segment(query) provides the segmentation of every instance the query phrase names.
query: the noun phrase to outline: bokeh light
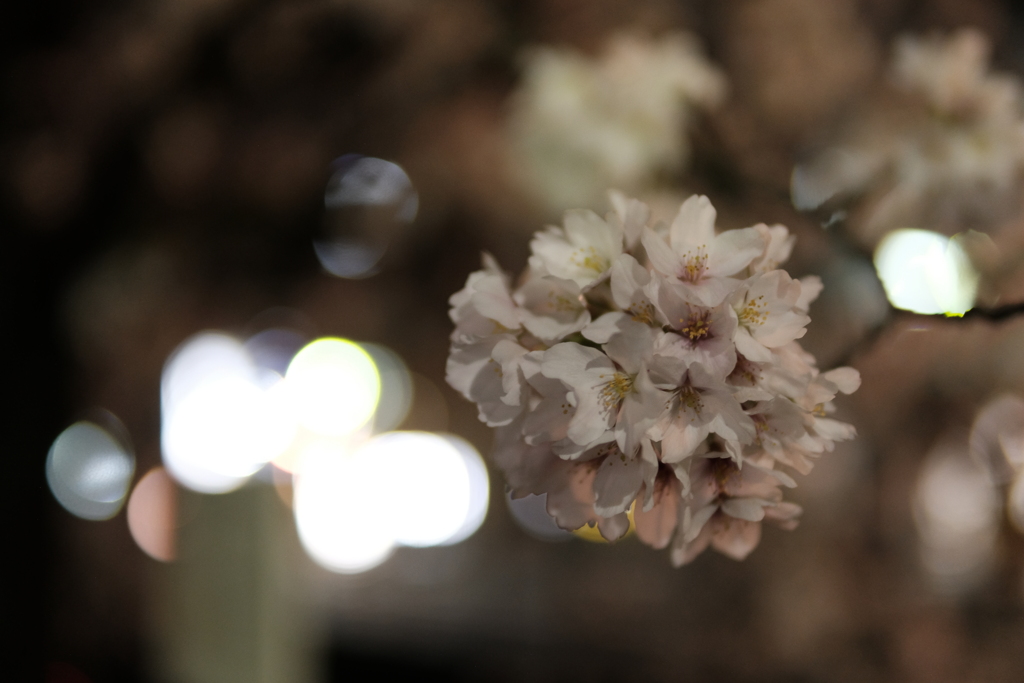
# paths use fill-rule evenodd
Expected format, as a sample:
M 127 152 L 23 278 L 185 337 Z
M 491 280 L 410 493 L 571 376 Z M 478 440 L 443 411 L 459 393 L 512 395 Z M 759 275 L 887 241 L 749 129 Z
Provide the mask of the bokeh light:
M 356 573 L 368 570 L 386 560 L 394 546 L 391 519 L 388 508 L 390 488 L 386 461 L 365 450 L 349 451 L 338 443 L 325 441 L 311 445 L 304 451 L 299 473 L 295 481 L 293 508 L 300 541 L 309 554 L 320 566 L 339 573 Z
M 395 540 L 402 545 L 423 547 L 441 544 L 459 532 L 469 516 L 470 506 L 470 483 L 468 469 L 461 453 L 448 439 L 425 432 L 391 432 L 373 438 L 360 449 L 362 455 L 376 459 L 385 465 L 388 471 L 387 477 Z
M 360 344 L 372 358 L 378 369 L 381 384 L 380 399 L 373 419 L 374 431 L 379 432 L 391 431 L 401 425 L 408 414 L 413 400 L 413 383 L 412 376 L 403 360 L 398 354 L 382 345 L 369 343 Z
M 316 433 L 331 436 L 341 436 L 355 432 L 372 418 L 380 398 L 381 381 L 372 357 L 358 345 L 350 341 L 333 338 L 323 338 L 311 342 L 296 354 L 289 365 L 286 374 L 288 398 L 301 425 Z
M 314 242 L 314 251 L 324 270 L 338 277 L 352 279 L 367 278 L 379 272 L 379 263 L 396 233 L 414 220 L 419 209 L 419 198 L 406 172 L 397 164 L 381 159 L 351 154 L 339 158 L 333 163 L 334 171 L 326 189 L 324 200 L 325 207 L 340 223 L 328 237 Z
M 380 245 L 357 239 L 351 239 L 338 238 L 330 241 L 314 241 L 314 252 L 325 271 L 338 277 L 349 279 L 360 279 L 373 276 L 379 272 L 378 263 L 384 255 L 386 248 Z
M 467 440 L 446 433 L 443 437 L 453 445 L 462 457 L 469 479 L 469 507 L 465 518 L 459 529 L 439 545 L 453 545 L 467 539 L 478 530 L 486 518 L 490 500 L 490 484 L 486 466 L 478 451 Z
M 164 460 L 169 472 L 183 485 L 202 493 L 222 493 L 235 489 L 273 458 L 286 450 L 294 438 L 296 428 L 287 395 L 279 382 L 268 389 L 263 388 L 257 368 L 243 345 L 233 338 L 218 333 L 203 333 L 185 342 L 166 364 L 163 380 L 162 431 L 161 437 Z
M 973 306 L 978 286 L 978 275 L 965 252 L 956 240 L 931 231 L 910 228 L 892 231 L 880 242 L 875 252 L 874 263 L 890 303 L 897 308 L 924 314 L 950 314 L 961 315 Z
M 252 360 L 238 340 L 226 334 L 208 331 L 197 334 L 182 343 L 171 355 L 165 365 L 161 381 L 161 402 L 163 412 L 172 411 L 180 401 L 197 388 L 219 378 L 248 377 L 252 371 Z
M 170 562 L 176 557 L 177 529 L 177 489 L 174 482 L 163 467 L 155 467 L 144 475 L 135 486 L 129 499 L 127 509 L 127 521 L 130 534 L 140 548 L 150 557 L 163 562 Z
M 303 545 L 315 561 L 329 570 L 345 573 L 363 572 L 384 561 L 395 545 L 422 547 L 456 544 L 472 535 L 485 520 L 489 499 L 489 478 L 480 454 L 467 442 L 455 436 L 410 431 L 390 432 L 373 437 L 356 447 L 346 446 L 343 439 L 321 439 L 305 446 L 295 476 L 293 509 Z
M 921 541 L 922 561 L 940 589 L 957 592 L 973 586 L 984 577 L 991 564 L 997 532 L 999 501 L 995 488 L 985 471 L 953 444 L 940 443 L 925 460 L 915 492 L 914 515 Z
M 134 458 L 125 447 L 106 430 L 92 422 L 80 421 L 65 429 L 53 442 L 46 461 L 46 477 L 52 493 L 59 503 L 69 512 L 84 519 L 100 520 L 112 518 L 122 508 L 134 471 L 135 463 Z
M 244 346 L 257 368 L 270 371 L 283 377 L 289 364 L 295 355 L 307 342 L 307 338 L 301 333 L 295 330 L 284 328 L 271 328 L 259 332 L 251 336 L 245 341 Z
M 394 208 L 396 219 L 407 223 L 415 219 L 419 205 L 418 197 L 408 176 L 401 166 L 383 159 L 353 155 L 346 155 L 334 161 L 335 171 L 326 187 L 324 203 L 326 208 L 333 209 L 349 206 L 389 206 Z

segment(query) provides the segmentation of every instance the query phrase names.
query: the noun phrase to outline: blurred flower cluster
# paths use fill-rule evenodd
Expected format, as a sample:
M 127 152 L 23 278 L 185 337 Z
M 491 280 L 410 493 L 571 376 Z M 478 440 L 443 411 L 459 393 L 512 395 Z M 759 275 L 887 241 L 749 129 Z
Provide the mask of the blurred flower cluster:
M 794 202 L 800 209 L 816 208 L 835 198 L 858 197 L 850 225 L 864 243 L 872 245 L 891 229 L 915 225 L 950 234 L 967 229 L 989 230 L 1000 225 L 1019 211 L 1018 193 L 1024 160 L 1024 113 L 1021 108 L 1021 85 L 1015 76 L 989 73 L 990 42 L 983 34 L 969 28 L 947 36 L 934 35 L 924 38 L 905 35 L 896 41 L 888 78 L 895 91 L 856 118 L 845 138 L 794 171 L 792 187 Z
M 547 510 L 566 530 L 596 524 L 604 537 L 613 541 L 628 532 L 631 508 L 640 540 L 659 549 L 672 544 L 672 562 L 684 565 L 709 546 L 740 560 L 759 543 L 762 519 L 793 529 L 802 511 L 798 505 L 783 501 L 782 489 L 796 483 L 780 466 L 802 473 L 810 471 L 815 457 L 855 434 L 853 427 L 830 418 L 836 394 L 855 391 L 860 377 L 852 367 L 821 373 L 796 340 L 805 334 L 808 306 L 822 288 L 816 276 L 797 281 L 777 267 L 787 259 L 795 241 L 784 226 L 759 225 L 715 234 L 716 211 L 704 195 L 687 198 L 671 225 L 651 224 L 646 204 L 612 191 L 613 211 L 603 218 L 588 210 L 567 211 L 563 225 L 535 233 L 527 271 L 516 288 L 490 257 L 450 301 L 454 329 L 447 367 L 448 382 L 479 407 L 479 418 L 498 431 L 494 458 L 516 496 L 547 495 Z
M 690 147 L 687 133 L 696 109 L 713 108 L 722 102 L 727 87 L 723 74 L 702 55 L 695 36 L 674 32 L 654 41 L 627 34 L 613 37 L 599 60 L 566 49 L 538 48 L 526 54 L 522 85 L 511 101 L 510 126 L 513 142 L 527 184 L 546 205 L 555 210 L 596 204 L 609 185 L 635 192 L 651 183 L 659 173 L 679 171 L 689 159 Z
M 993 485 L 1005 488 L 1007 512 L 1013 527 L 1024 534 L 1024 399 L 1013 393 L 1004 393 L 989 400 L 979 411 L 971 430 L 970 441 L 970 450 L 977 464 L 981 465 Z

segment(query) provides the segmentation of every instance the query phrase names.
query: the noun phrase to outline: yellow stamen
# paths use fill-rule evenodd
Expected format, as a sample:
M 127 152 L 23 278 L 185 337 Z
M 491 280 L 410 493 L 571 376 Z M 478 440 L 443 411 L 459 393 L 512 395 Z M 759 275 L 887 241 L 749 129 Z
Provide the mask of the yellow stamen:
M 763 295 L 756 298 L 749 300 L 738 315 L 740 323 L 749 326 L 759 326 L 764 324 L 768 318 L 769 313 L 766 309 Z
M 686 324 L 681 330 L 681 333 L 686 336 L 692 341 L 697 341 L 708 337 L 710 333 L 710 326 L 707 320 L 707 314 L 698 314 L 693 316 L 687 322 L 680 318 L 680 324 Z
M 624 311 L 631 316 L 632 320 L 653 326 L 655 319 L 653 305 L 646 302 L 641 302 Z
M 574 265 L 585 270 L 589 270 L 598 275 L 604 273 L 610 266 L 609 260 L 603 257 L 598 254 L 595 248 L 591 247 L 581 248 L 575 251 L 570 258 L 570 262 Z
M 696 251 L 696 253 L 688 252 L 682 257 L 683 266 L 679 275 L 679 279 L 687 282 L 694 283 L 702 278 L 707 267 L 708 255 L 705 253 L 706 245 L 701 245 Z
M 627 374 L 616 372 L 609 381 L 602 386 L 599 393 L 601 404 L 607 409 L 611 409 L 615 407 L 632 391 L 634 379 Z
M 557 312 L 570 312 L 580 308 L 579 302 L 575 301 L 571 298 L 564 295 L 560 295 L 553 292 L 549 294 L 549 302 L 552 309 Z
M 679 390 L 679 399 L 681 404 L 692 410 L 699 415 L 704 407 L 699 392 L 691 386 L 685 386 Z

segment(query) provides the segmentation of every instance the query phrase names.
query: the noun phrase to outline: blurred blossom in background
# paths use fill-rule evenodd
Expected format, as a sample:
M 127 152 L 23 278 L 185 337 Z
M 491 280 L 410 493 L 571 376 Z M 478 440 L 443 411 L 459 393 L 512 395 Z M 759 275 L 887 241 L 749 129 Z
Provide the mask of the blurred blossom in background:
M 928 456 L 919 477 L 914 503 L 915 519 L 921 539 L 921 555 L 923 563 L 940 589 L 956 593 L 966 592 L 981 582 L 992 569 L 1001 505 L 995 488 L 986 471 L 969 458 L 967 451 L 957 442 L 947 438 L 946 442 L 940 442 Z
M 877 98 L 863 115 L 851 119 L 842 144 L 828 148 L 805 165 L 795 167 L 791 187 L 797 208 L 815 208 L 835 198 L 859 197 L 852 226 L 859 239 L 871 245 L 890 230 L 905 225 L 918 225 L 950 234 L 967 229 L 995 230 L 1020 210 L 1019 193 L 1024 163 L 1024 118 L 1019 77 L 989 72 L 990 40 L 979 31 L 965 28 L 948 35 L 900 36 L 895 42 L 885 85 L 892 90 L 888 97 Z
M 682 170 L 690 157 L 690 130 L 698 110 L 713 110 L 725 97 L 727 83 L 722 72 L 705 58 L 695 35 L 672 34 L 656 39 L 624 34 L 611 37 L 598 60 L 568 49 L 536 48 L 524 54 L 523 83 L 511 101 L 510 130 L 522 181 L 548 206 L 555 211 L 600 205 L 609 186 L 635 194 L 654 188 L 658 175 Z

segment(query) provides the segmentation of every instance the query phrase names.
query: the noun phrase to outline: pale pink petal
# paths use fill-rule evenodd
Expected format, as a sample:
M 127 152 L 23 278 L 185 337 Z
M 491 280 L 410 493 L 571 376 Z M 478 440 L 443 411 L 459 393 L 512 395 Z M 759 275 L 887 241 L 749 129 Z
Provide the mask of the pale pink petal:
M 714 549 L 736 560 L 743 560 L 754 550 L 760 541 L 761 533 L 761 526 L 759 522 L 751 522 L 735 519 L 726 520 L 712 535 L 711 543 Z
M 850 440 L 856 436 L 856 429 L 852 425 L 828 418 L 818 418 L 814 420 L 814 432 L 821 436 L 832 441 Z
M 625 512 L 609 518 L 599 518 L 597 525 L 600 532 L 603 537 L 610 542 L 616 541 L 623 537 L 628 531 L 630 526 L 629 519 Z
M 694 247 L 706 246 L 710 247 L 715 238 L 714 226 L 717 214 L 709 199 L 702 195 L 692 195 L 682 205 L 670 228 L 670 240 L 672 248 L 679 254 L 683 254 Z
M 632 248 L 639 240 L 641 230 L 646 226 L 650 219 L 650 209 L 646 204 L 638 200 L 630 198 L 616 190 L 609 190 L 609 197 L 624 233 L 625 242 L 628 248 Z
M 524 388 L 525 378 L 520 370 L 520 364 L 523 357 L 527 354 L 527 350 L 518 344 L 510 340 L 501 340 L 494 346 L 492 357 L 500 366 L 502 371 L 501 376 L 504 395 L 501 400 L 509 405 L 520 405 L 522 392 Z
M 802 277 L 799 281 L 801 286 L 800 295 L 797 300 L 796 307 L 800 310 L 806 312 L 810 306 L 818 297 L 823 289 L 823 284 L 819 276 L 812 275 Z
M 481 280 L 473 294 L 472 301 L 480 314 L 497 322 L 510 330 L 517 329 L 519 325 L 517 308 L 504 282 L 500 277 L 492 276 Z
M 619 318 L 620 330 L 608 340 L 603 349 L 608 356 L 628 373 L 633 374 L 637 373 L 642 365 L 650 358 L 653 352 L 654 332 L 649 326 L 626 319 Z
M 645 289 L 651 283 L 651 273 L 641 265 L 630 254 L 621 254 L 613 264 L 610 271 L 610 282 L 613 300 L 622 310 L 627 311 L 636 319 L 645 317 L 654 312 L 646 310 L 651 306 L 649 297 Z M 654 321 L 642 320 L 648 324 L 654 324 Z
M 770 521 L 785 530 L 794 530 L 798 525 L 803 511 L 800 506 L 789 502 L 781 502 L 774 506 L 765 509 L 765 520 Z
M 772 352 L 752 337 L 748 329 L 743 326 L 739 326 L 736 331 L 734 340 L 737 351 L 750 360 L 755 362 L 766 363 L 772 361 Z
M 596 522 L 598 518 L 593 508 L 593 483 L 597 470 L 589 463 L 565 462 L 565 477 L 548 491 L 547 510 L 559 527 L 571 531 L 590 523 Z
M 693 512 L 689 507 L 684 512 L 682 530 L 683 538 L 687 543 L 695 539 L 708 522 L 717 511 L 719 506 L 716 504 L 709 504 Z
M 697 537 L 688 541 L 684 540 L 681 534 L 676 534 L 676 539 L 673 545 L 671 556 L 671 561 L 674 567 L 679 567 L 690 563 L 706 549 L 711 541 L 712 533 L 710 526 L 705 525 Z
M 765 501 L 751 498 L 731 498 L 724 501 L 721 506 L 722 512 L 731 517 L 754 522 L 760 522 L 764 517 L 764 507 Z
M 623 320 L 628 320 L 628 316 L 621 312 L 610 312 L 604 314 L 596 320 L 593 321 L 581 330 L 581 334 L 587 339 L 599 344 L 604 344 L 614 335 L 621 331 L 621 324 Z
M 638 507 L 634 512 L 634 519 L 637 534 L 641 541 L 657 549 L 666 548 L 678 524 L 678 508 L 681 501 L 678 481 L 662 487 L 655 497 L 654 503 L 650 510 L 646 512 Z
M 708 259 L 708 268 L 709 274 L 717 276 L 727 276 L 734 275 L 748 266 L 753 259 L 757 257 L 763 252 L 765 244 L 764 239 L 754 228 L 743 228 L 743 229 L 725 231 L 716 238 Z
M 651 264 L 656 271 L 668 277 L 676 277 L 681 267 L 678 255 L 669 247 L 662 237 L 646 226 L 641 233 L 641 240 Z
M 821 374 L 825 379 L 835 384 L 842 393 L 847 395 L 851 394 L 857 390 L 861 383 L 861 379 L 859 371 L 851 367 L 839 367 Z
M 599 350 L 572 342 L 564 342 L 547 349 L 544 353 L 544 359 L 541 366 L 541 371 L 544 376 L 563 381 L 571 387 L 584 386 L 592 380 L 587 369 L 600 368 L 614 372 L 614 366 L 609 358 Z
M 673 283 L 685 300 L 698 305 L 708 307 L 714 307 L 723 302 L 735 289 L 741 281 L 731 278 L 711 275 L 706 275 L 695 283 L 681 281 Z
M 710 430 L 707 426 L 687 423 L 681 424 L 676 420 L 665 430 L 662 440 L 662 462 L 669 464 L 678 463 L 690 456 L 696 451 L 697 447 L 709 434 Z
M 601 517 L 611 517 L 625 511 L 636 497 L 643 482 L 640 458 L 627 458 L 617 450 L 604 459 L 598 471 L 594 482 L 595 502 L 595 510 Z

